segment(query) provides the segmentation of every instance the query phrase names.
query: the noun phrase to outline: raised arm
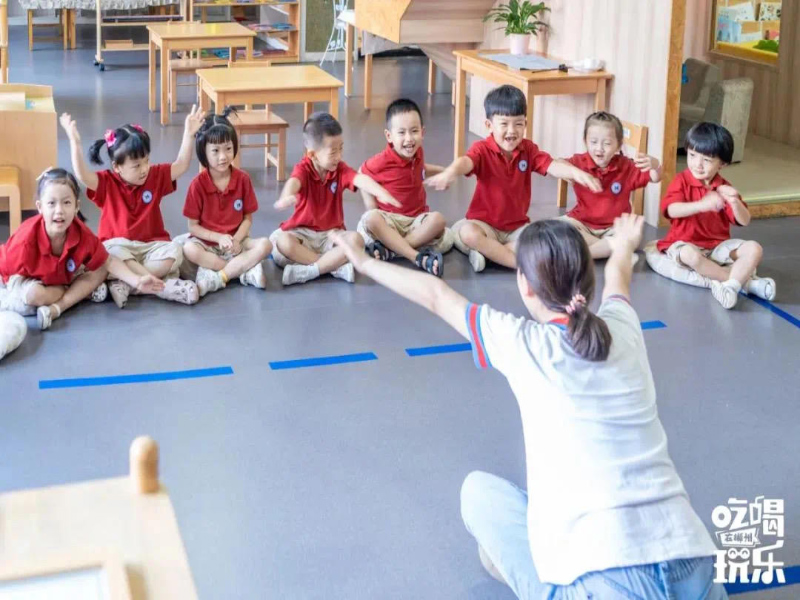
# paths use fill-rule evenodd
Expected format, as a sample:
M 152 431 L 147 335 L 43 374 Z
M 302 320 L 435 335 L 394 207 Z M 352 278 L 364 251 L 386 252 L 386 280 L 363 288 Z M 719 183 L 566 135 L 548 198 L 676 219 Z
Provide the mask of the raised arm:
M 614 235 L 606 238 L 612 251 L 605 267 L 605 283 L 602 296 L 604 302 L 609 296 L 620 295 L 630 299 L 630 283 L 632 271 L 632 254 L 639 245 L 642 237 L 644 222 L 644 217 L 625 213 L 614 221 Z
M 60 123 L 67 135 L 70 145 L 70 153 L 73 169 L 78 180 L 88 189 L 93 191 L 97 189 L 99 182 L 97 174 L 87 163 L 82 153 L 81 140 L 76 123 L 69 113 L 63 113 L 60 117 Z
M 195 143 L 195 135 L 200 128 L 205 117 L 205 113 L 197 109 L 196 105 L 193 105 L 191 111 L 186 117 L 183 137 L 177 158 L 171 165 L 171 171 L 170 175 L 172 180 L 176 180 L 186 172 L 190 166 Z
M 658 160 L 651 156 L 641 153 L 637 153 L 633 160 L 635 166 L 642 171 L 648 172 L 651 183 L 657 183 L 661 181 L 662 173 L 662 169 Z
M 431 177 L 426 179 L 424 183 L 427 187 L 431 187 L 438 191 L 444 191 L 460 176 L 464 176 L 473 171 L 474 167 L 473 161 L 467 156 L 462 156 L 454 161 L 440 173 Z
M 602 191 L 602 185 L 598 179 L 562 159 L 554 159 L 548 168 L 547 174 L 555 178 L 564 179 L 583 186 L 596 193 Z
M 366 254 L 362 244 L 353 243 L 351 239 L 336 233 L 333 239 L 339 247 L 343 249 L 348 259 L 359 272 L 368 276 L 385 287 L 428 310 L 441 318 L 465 338 L 469 339 L 465 317 L 468 301 L 437 277 L 374 259 Z
M 360 172 L 359 171 L 354 179 L 354 185 L 364 191 L 378 199 L 381 203 L 391 205 L 399 208 L 403 205 L 398 201 L 384 188 L 370 177 Z
M 290 177 L 286 182 L 279 198 L 274 205 L 275 208 L 281 210 L 286 209 L 296 204 L 297 200 L 296 194 L 301 190 L 302 185 L 300 180 L 295 177 Z
M 717 191 L 722 197 L 725 202 L 730 205 L 737 223 L 742 226 L 748 226 L 751 220 L 751 216 L 749 211 L 745 204 L 741 201 L 741 197 L 738 191 L 730 185 L 722 185 L 717 188 Z

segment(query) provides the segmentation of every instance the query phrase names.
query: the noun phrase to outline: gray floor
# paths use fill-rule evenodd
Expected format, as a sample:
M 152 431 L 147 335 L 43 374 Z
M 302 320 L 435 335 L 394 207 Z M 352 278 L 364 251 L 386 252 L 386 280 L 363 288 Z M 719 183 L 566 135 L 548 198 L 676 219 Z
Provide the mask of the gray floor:
M 371 599 L 375 598 L 510 599 L 514 594 L 484 574 L 459 514 L 459 487 L 470 470 L 486 469 L 524 485 L 523 441 L 515 399 L 500 374 L 477 372 L 468 353 L 409 359 L 404 348 L 462 341 L 441 322 L 363 278 L 354 286 L 330 279 L 282 290 L 278 271 L 270 261 L 267 293 L 235 286 L 190 308 L 137 297 L 121 312 L 112 303 L 79 306 L 46 333 L 31 331 L 23 346 L 0 364 L 0 492 L 125 474 L 127 446 L 135 436 L 147 432 L 162 444 L 162 475 L 170 491 L 200 595 L 203 599 Z M 711 530 L 711 509 L 731 498 L 779 497 L 787 500 L 786 545 L 777 557 L 789 565 L 800 565 L 800 472 L 797 441 L 800 329 L 747 298 L 734 311 L 724 312 L 707 292 L 665 281 L 640 262 L 634 277 L 634 302 L 642 320 L 662 320 L 668 327 L 645 333 L 671 452 L 699 515 Z M 86 145 L 109 127 L 126 122 L 140 122 L 152 136 L 154 161 L 172 161 L 179 145 L 183 114 L 163 129 L 147 108 L 147 70 L 145 53 L 108 55 L 108 71 L 100 74 L 92 65 L 92 50 L 26 49 L 24 28 L 12 28 L 11 81 L 54 84 L 57 109 L 74 114 Z M 375 110 L 364 112 L 356 73 L 357 96 L 341 103 L 346 159 L 353 167 L 383 147 L 382 109 L 394 98 L 404 94 L 420 102 L 427 122 L 426 157 L 445 164 L 451 156 L 453 112 L 446 80 L 435 97 L 425 95 L 425 60 L 376 60 Z M 798 219 L 757 221 L 742 235 L 759 240 L 766 249 L 762 272 L 777 279 L 781 309 L 800 317 Z M 454 251 L 446 260 L 446 281 L 473 300 L 523 314 L 511 272 L 493 268 L 476 277 L 464 257 Z M 234 376 L 149 384 L 39 391 L 38 380 L 203 368 L 232 365 Z M 272 171 L 265 176 L 258 151 L 243 155 L 261 204 L 253 232 L 267 236 L 285 216 L 271 208 L 279 190 Z M 372 351 L 377 361 L 310 369 L 270 371 L 268 361 Z M 429 201 L 452 221 L 463 215 L 475 181 L 465 180 Z M 186 230 L 181 211 L 191 172 L 162 206 L 166 222 L 173 235 Z M 533 217 L 556 216 L 554 182 L 535 178 Z M 301 108 L 287 105 L 277 111 L 291 123 L 289 160 L 300 159 Z M 363 208 L 352 194 L 346 198 L 346 221 L 353 228 Z M 751 595 L 760 598 L 796 598 L 800 587 L 792 587 Z M 59 131 L 59 164 L 69 166 L 67 142 Z M 99 214 L 87 201 L 83 209 L 95 227 Z M 7 221 L 0 215 L 0 240 L 7 236 Z M 81 43 L 91 48 L 89 29 Z M 331 70 L 342 78 L 341 64 Z

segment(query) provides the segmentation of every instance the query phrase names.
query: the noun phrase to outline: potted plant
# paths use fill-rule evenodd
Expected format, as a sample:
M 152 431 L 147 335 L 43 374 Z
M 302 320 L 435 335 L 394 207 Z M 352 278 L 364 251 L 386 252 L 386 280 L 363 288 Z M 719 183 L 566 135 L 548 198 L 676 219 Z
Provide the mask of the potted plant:
M 528 0 L 510 0 L 508 4 L 503 4 L 491 9 L 484 18 L 484 22 L 491 21 L 504 24 L 505 33 L 510 39 L 510 48 L 511 54 L 520 55 L 528 53 L 529 40 L 531 33 L 535 36 L 540 29 L 546 28 L 547 24 L 537 18 L 545 12 L 550 10 L 543 1 L 535 4 Z

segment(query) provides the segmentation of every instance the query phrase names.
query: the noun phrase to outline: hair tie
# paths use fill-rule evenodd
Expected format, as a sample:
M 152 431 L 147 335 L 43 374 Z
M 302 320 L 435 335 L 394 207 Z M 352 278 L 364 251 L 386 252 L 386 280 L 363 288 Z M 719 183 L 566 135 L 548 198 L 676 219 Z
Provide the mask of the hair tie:
M 104 135 L 104 138 L 107 146 L 110 148 L 113 146 L 116 141 L 115 130 L 107 129 Z
M 577 311 L 579 307 L 586 305 L 586 300 L 583 295 L 578 293 L 573 296 L 569 304 L 565 306 L 565 310 L 568 315 L 572 315 Z
M 144 131 L 141 125 L 137 124 L 130 124 L 131 127 L 141 133 L 144 133 Z

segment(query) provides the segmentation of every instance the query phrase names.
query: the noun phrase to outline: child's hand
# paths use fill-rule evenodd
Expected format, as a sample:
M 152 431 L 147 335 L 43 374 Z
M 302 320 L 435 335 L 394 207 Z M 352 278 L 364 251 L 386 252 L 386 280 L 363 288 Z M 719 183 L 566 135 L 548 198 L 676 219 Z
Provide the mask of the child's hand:
M 356 270 L 360 272 L 366 262 L 373 259 L 366 253 L 363 245 L 352 241 L 347 237 L 338 232 L 330 235 L 335 244 L 343 250 L 349 262 L 351 262 Z
M 241 253 L 243 248 L 242 246 L 242 242 L 237 239 L 234 236 L 232 239 L 231 253 L 234 255 L 237 255 Z
M 718 192 L 714 191 L 709 191 L 708 193 L 702 201 L 707 212 L 717 212 L 723 209 L 725 205 L 725 199 Z
M 154 294 L 163 290 L 165 286 L 164 281 L 150 274 L 139 277 L 137 282 L 136 289 L 138 292 L 146 294 Z
M 190 112 L 187 116 L 185 122 L 185 133 L 193 136 L 198 132 L 204 121 L 205 117 L 205 112 L 198 109 L 197 106 L 193 104 Z
M 639 215 L 630 214 L 626 213 L 615 219 L 613 227 L 614 235 L 605 237 L 613 252 L 621 251 L 627 253 L 632 253 L 639 245 L 643 236 L 644 217 Z
M 647 171 L 654 170 L 658 169 L 659 165 L 659 161 L 653 157 L 638 152 L 633 161 L 635 166 L 642 171 Z
M 223 235 L 218 241 L 218 246 L 223 250 L 232 250 L 234 241 L 232 235 Z
M 59 119 L 60 124 L 65 131 L 69 139 L 73 141 L 80 142 L 80 136 L 78 131 L 76 122 L 74 121 L 69 113 L 62 113 Z
M 402 204 L 397 200 L 388 192 L 386 194 L 382 194 L 380 199 L 381 203 L 386 204 L 393 206 L 397 208 L 402 208 Z
M 456 175 L 447 169 L 446 169 L 441 173 L 425 179 L 423 183 L 426 187 L 430 187 L 438 191 L 444 191 L 448 189 L 456 179 Z
M 297 196 L 293 194 L 289 195 L 283 196 L 278 199 L 274 204 L 274 208 L 281 210 L 287 209 L 296 204 L 297 202 Z
M 575 169 L 573 177 L 573 183 L 584 186 L 593 192 L 598 193 L 602 191 L 602 184 L 597 178 L 579 169 Z
M 718 187 L 716 191 L 727 203 L 732 204 L 739 200 L 740 196 L 737 190 L 733 187 L 729 185 L 723 185 Z

